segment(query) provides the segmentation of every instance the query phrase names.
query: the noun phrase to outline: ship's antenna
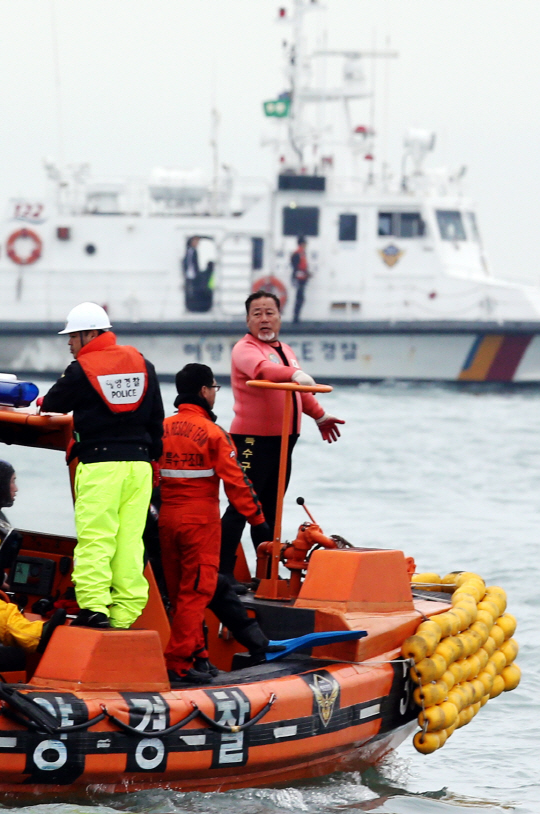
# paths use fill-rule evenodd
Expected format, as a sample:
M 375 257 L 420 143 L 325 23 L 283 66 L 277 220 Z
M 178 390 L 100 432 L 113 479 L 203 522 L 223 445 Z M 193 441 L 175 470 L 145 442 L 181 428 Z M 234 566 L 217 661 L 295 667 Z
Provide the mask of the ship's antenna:
M 289 134 L 291 144 L 301 164 L 303 160 L 303 151 L 298 142 L 299 130 L 298 124 L 301 124 L 302 113 L 300 97 L 301 81 L 304 55 L 303 50 L 302 29 L 303 17 L 305 10 L 303 0 L 295 0 L 292 27 L 292 43 L 289 54 L 292 104 Z
M 372 69 L 371 74 L 371 82 L 372 88 L 370 100 L 370 124 L 371 132 L 375 134 L 375 108 L 376 86 L 376 63 L 377 65 L 376 55 L 377 37 L 376 30 L 374 30 L 372 40 L 372 55 L 371 65 Z M 368 179 L 368 183 L 372 184 L 374 180 L 373 165 L 373 160 L 370 164 L 370 169 Z
M 216 75 L 216 62 L 214 57 L 212 64 L 212 97 L 211 126 L 210 145 L 212 153 L 212 188 L 210 206 L 210 211 L 212 216 L 216 216 L 218 212 L 219 176 L 219 128 L 221 116 L 218 109 L 217 100 Z
M 291 109 L 291 118 L 289 128 L 289 140 L 301 163 L 304 159 L 304 152 L 305 134 L 302 126 L 304 107 L 303 91 L 302 82 L 306 57 L 303 33 L 303 17 L 309 11 L 321 9 L 317 0 L 308 1 L 304 0 L 294 0 L 294 12 L 292 22 L 292 43 L 289 53 L 292 104 Z
M 60 167 L 62 167 L 64 162 L 63 116 L 62 105 L 62 94 L 60 69 L 59 60 L 59 51 L 56 16 L 55 0 L 50 0 L 50 12 L 51 20 L 52 42 L 53 58 L 55 85 L 56 107 L 57 114 L 56 118 L 58 150 Z
M 385 60 L 384 71 L 383 113 L 383 126 L 382 157 L 382 171 L 383 183 L 386 183 L 388 170 L 388 142 L 389 136 L 388 132 L 390 96 L 389 94 L 390 80 L 390 69 L 389 62 Z M 390 36 L 386 36 L 386 49 L 390 52 Z
M 215 105 L 212 109 L 212 124 L 210 144 L 212 149 L 213 161 L 212 199 L 211 208 L 211 213 L 213 216 L 217 215 L 218 203 L 219 166 L 219 147 L 218 136 L 220 120 L 220 115 Z

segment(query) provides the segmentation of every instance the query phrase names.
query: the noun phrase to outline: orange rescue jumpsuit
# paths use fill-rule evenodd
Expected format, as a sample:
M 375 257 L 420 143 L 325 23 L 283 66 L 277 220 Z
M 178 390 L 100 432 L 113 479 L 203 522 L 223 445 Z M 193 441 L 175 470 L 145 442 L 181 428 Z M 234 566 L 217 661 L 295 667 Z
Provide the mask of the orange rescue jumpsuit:
M 168 593 L 174 612 L 170 639 L 165 653 L 167 668 L 182 674 L 191 667 L 194 656 L 207 657 L 203 631 L 204 610 L 214 595 L 217 582 L 221 540 L 219 496 L 219 480 L 223 480 L 227 496 L 236 509 L 247 518 L 251 526 L 264 523 L 264 515 L 252 486 L 237 461 L 235 447 L 229 435 L 212 421 L 204 407 L 184 402 L 176 414 L 164 420 L 163 453 L 160 464 L 162 506 L 160 510 L 159 529 L 163 564 Z

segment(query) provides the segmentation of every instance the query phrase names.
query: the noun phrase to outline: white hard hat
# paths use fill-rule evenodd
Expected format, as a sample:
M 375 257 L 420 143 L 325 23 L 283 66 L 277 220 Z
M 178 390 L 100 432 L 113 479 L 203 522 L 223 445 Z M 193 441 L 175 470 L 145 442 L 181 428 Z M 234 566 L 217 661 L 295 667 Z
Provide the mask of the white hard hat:
M 58 333 L 61 335 L 82 331 L 111 329 L 111 325 L 106 311 L 100 306 L 91 302 L 85 302 L 78 305 L 71 310 L 67 316 L 65 328 Z

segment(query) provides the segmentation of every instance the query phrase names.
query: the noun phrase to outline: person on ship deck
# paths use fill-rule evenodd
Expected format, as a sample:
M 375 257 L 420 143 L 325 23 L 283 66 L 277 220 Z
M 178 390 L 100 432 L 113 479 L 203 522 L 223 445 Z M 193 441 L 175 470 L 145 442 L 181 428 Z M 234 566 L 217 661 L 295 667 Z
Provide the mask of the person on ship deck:
M 170 639 L 165 654 L 170 679 L 175 682 L 208 683 L 216 669 L 210 665 L 203 632 L 204 611 L 210 602 L 215 601 L 218 607 L 223 601 L 223 584 L 217 592 L 221 534 L 219 507 L 219 481 L 223 481 L 227 495 L 241 516 L 251 524 L 254 536 L 259 543 L 270 539 L 270 531 L 253 487 L 237 461 L 236 450 L 230 436 L 215 423 L 216 417 L 212 410 L 218 388 L 211 369 L 204 364 L 190 363 L 176 374 L 177 397 L 174 404 L 178 412 L 164 420 L 163 454 L 160 460 L 161 498 L 159 525 L 162 558 L 169 597 L 173 607 L 173 619 Z M 236 627 L 243 628 L 240 618 Z
M 185 306 L 187 311 L 194 312 L 208 312 L 212 307 L 213 296 L 212 279 L 214 265 L 212 261 L 207 262 L 205 267 L 201 268 L 199 261 L 199 253 L 198 248 L 201 240 L 200 236 L 196 235 L 187 239 L 186 252 L 182 260 L 182 267 L 184 279 Z
M 308 266 L 306 250 L 307 241 L 304 236 L 299 236 L 297 242 L 298 246 L 296 251 L 291 255 L 291 265 L 292 267 L 291 280 L 296 289 L 296 294 L 293 318 L 294 323 L 300 322 L 300 313 L 304 304 L 305 294 L 305 289 L 310 278 L 312 276 Z
M 276 510 L 282 425 L 285 397 L 283 391 L 258 389 L 248 386 L 247 381 L 254 379 L 267 379 L 274 382 L 294 382 L 301 385 L 315 385 L 313 378 L 302 370 L 291 347 L 278 339 L 281 323 L 280 300 L 273 294 L 260 289 L 248 297 L 245 303 L 248 333 L 235 344 L 232 352 L 231 375 L 235 414 L 230 431 L 237 450 L 240 464 L 251 481 L 258 496 L 273 537 Z M 323 439 L 330 443 L 337 440 L 340 435 L 338 425 L 346 422 L 327 413 L 311 393 L 294 393 L 289 441 L 286 486 L 290 479 L 292 452 L 299 437 L 302 412 L 315 419 Z M 222 542 L 220 572 L 228 576 L 231 583 L 240 594 L 247 590 L 233 578 L 236 553 L 245 525 L 245 519 L 230 502 L 222 518 Z M 252 540 L 256 549 L 259 542 L 252 534 Z

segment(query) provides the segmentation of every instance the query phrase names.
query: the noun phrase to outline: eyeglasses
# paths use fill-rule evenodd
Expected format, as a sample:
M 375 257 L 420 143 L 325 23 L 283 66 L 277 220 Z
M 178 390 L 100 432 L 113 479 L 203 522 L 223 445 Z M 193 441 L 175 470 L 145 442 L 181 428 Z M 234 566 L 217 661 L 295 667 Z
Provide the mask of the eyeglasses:
M 221 385 L 218 385 L 217 384 L 209 386 L 217 391 L 216 392 L 220 390 L 221 389 Z

